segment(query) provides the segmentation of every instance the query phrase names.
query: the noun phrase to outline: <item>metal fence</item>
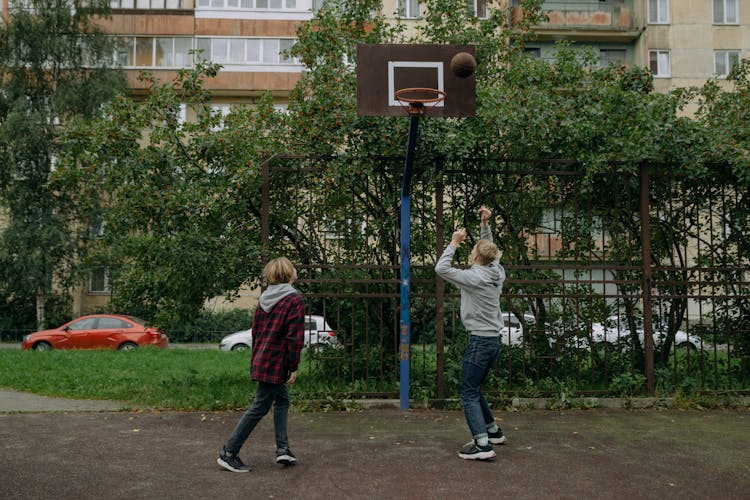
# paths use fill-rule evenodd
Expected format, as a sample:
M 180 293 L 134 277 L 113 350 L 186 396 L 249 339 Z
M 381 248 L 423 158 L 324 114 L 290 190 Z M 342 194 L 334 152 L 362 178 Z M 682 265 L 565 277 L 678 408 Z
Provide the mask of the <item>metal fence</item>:
M 501 300 L 506 322 L 503 352 L 489 382 L 489 391 L 505 394 L 653 394 L 686 391 L 747 391 L 750 387 L 750 306 L 748 299 L 750 268 L 747 234 L 747 193 L 735 191 L 731 177 L 718 167 L 709 181 L 686 178 L 669 165 L 610 165 L 593 174 L 574 162 L 483 159 L 456 163 L 439 158 L 418 160 L 412 197 L 411 396 L 442 398 L 457 396 L 460 359 L 467 337 L 459 319 L 459 291 L 436 277 L 432 268 L 454 229 L 466 226 L 471 246 L 478 234 L 477 208 L 484 203 L 493 211 L 494 231 L 508 277 Z M 399 214 L 400 158 L 312 158 L 278 157 L 265 165 L 261 223 L 266 258 L 283 251 L 296 262 L 309 313 L 325 315 L 344 347 L 311 350 L 306 358 L 309 386 L 303 390 L 363 396 L 393 396 L 398 392 L 399 302 Z M 467 263 L 470 246 L 459 251 L 460 262 Z

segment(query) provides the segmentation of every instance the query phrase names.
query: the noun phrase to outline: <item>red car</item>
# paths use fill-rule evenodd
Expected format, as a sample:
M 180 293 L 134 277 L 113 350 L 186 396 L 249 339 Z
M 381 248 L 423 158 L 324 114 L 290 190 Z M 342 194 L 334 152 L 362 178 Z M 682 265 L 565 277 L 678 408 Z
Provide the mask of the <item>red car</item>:
M 119 315 L 100 314 L 80 317 L 63 325 L 59 328 L 35 332 L 23 337 L 22 346 L 24 350 L 35 350 L 40 351 L 52 349 L 105 349 L 134 350 L 141 346 L 152 345 L 161 348 L 165 348 L 169 345 L 167 336 L 154 327 L 147 327 L 145 322 L 137 318 L 125 315 Z

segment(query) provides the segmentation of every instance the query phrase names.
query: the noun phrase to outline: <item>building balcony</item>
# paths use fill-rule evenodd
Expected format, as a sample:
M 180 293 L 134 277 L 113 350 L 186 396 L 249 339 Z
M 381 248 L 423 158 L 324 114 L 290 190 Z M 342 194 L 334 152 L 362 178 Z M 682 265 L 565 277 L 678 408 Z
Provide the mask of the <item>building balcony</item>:
M 634 11 L 632 0 L 618 2 L 593 0 L 595 1 L 548 1 L 543 4 L 542 9 L 548 20 L 535 28 L 539 40 L 548 41 L 564 39 L 578 41 L 585 41 L 630 42 L 640 37 L 643 30 L 639 15 Z M 514 20 L 520 19 L 521 13 L 519 6 L 514 6 L 512 14 Z

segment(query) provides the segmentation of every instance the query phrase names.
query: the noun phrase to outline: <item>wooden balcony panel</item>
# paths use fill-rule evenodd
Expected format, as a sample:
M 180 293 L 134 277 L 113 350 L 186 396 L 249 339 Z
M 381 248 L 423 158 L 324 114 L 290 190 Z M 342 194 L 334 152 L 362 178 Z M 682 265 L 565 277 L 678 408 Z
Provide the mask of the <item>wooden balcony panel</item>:
M 195 34 L 198 36 L 238 36 L 279 37 L 288 38 L 295 37 L 297 29 L 300 25 L 299 21 L 260 20 L 234 19 L 195 19 Z
M 194 31 L 194 20 L 192 16 L 147 14 L 149 15 L 114 15 L 109 19 L 101 19 L 96 23 L 109 33 L 128 35 L 193 35 Z
M 218 95 L 257 96 L 269 91 L 275 94 L 284 95 L 288 94 L 299 80 L 301 73 L 248 72 L 236 72 L 220 71 L 216 77 L 206 81 L 205 88 Z M 130 69 L 126 71 L 128 87 L 133 94 L 144 94 L 147 88 L 146 83 L 137 79 L 140 70 Z M 161 83 L 174 80 L 178 72 L 174 70 L 156 70 L 150 69 L 146 71 L 150 71 Z

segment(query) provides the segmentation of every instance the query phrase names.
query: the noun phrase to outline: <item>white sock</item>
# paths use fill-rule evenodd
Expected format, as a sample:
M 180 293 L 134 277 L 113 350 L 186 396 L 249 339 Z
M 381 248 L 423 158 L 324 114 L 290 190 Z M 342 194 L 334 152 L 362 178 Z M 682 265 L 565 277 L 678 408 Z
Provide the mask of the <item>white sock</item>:
M 499 428 L 495 422 L 494 422 L 491 424 L 487 425 L 487 428 L 488 432 L 493 433 L 497 432 Z
M 475 438 L 476 444 L 483 447 L 488 445 L 489 443 L 489 439 L 487 434 L 482 434 L 480 435 L 479 435 Z

